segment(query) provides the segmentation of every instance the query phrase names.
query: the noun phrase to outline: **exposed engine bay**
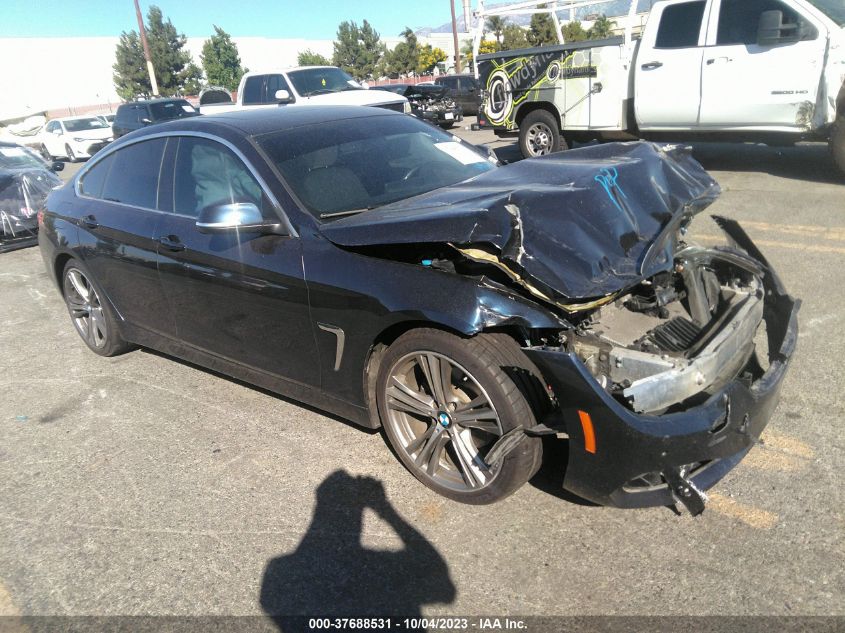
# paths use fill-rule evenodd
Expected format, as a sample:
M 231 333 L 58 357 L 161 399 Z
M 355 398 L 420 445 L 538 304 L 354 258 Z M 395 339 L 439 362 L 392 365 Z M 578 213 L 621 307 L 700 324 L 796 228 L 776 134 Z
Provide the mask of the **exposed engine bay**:
M 755 348 L 755 337 L 763 318 L 764 299 L 760 264 L 737 251 L 688 246 L 677 253 L 673 270 L 644 281 L 629 293 L 594 311 L 567 334 L 566 345 L 575 352 L 605 389 L 636 412 L 643 413 L 663 412 L 694 397 L 717 389 L 734 379 L 747 364 Z M 749 384 L 758 375 L 748 375 Z

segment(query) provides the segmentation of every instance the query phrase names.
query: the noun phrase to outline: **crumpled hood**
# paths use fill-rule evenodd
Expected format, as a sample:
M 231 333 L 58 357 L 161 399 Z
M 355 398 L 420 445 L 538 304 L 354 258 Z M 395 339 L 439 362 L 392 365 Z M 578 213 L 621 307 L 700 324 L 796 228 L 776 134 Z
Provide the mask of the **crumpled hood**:
M 672 265 L 675 230 L 684 220 L 714 202 L 721 188 L 692 157 L 688 148 L 635 142 L 598 145 L 519 162 L 487 172 L 477 178 L 320 226 L 323 235 L 337 245 L 351 247 L 416 243 L 447 243 L 463 250 L 477 248 L 492 254 L 499 262 L 556 301 L 602 297 L 629 287 Z

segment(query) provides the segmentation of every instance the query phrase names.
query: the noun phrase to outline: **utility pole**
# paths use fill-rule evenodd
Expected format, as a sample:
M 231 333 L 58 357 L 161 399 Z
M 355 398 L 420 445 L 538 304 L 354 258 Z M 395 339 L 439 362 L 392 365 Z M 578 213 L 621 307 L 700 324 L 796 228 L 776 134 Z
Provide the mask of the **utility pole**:
M 143 20 L 139 5 L 138 0 L 134 0 L 136 15 L 139 27 L 139 31 L 151 84 L 153 96 L 158 97 L 159 93 L 153 65 L 148 43 L 146 36 Z M 454 7 L 453 9 L 453 16 L 454 14 Z
M 451 6 L 451 12 L 453 37 L 455 56 L 455 73 L 462 73 L 460 54 L 458 35 L 454 0 L 450 0 Z

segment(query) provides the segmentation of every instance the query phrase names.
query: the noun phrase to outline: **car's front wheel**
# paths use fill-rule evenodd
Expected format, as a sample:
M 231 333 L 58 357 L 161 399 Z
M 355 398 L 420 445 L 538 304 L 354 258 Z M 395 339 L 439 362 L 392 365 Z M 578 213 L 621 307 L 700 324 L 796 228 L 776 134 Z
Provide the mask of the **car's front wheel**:
M 525 436 L 516 448 L 494 463 L 489 463 L 487 456 L 500 438 L 520 425 L 527 428 L 535 425 L 534 411 L 542 408 L 542 399 L 546 397 L 537 371 L 512 339 L 502 334 L 484 334 L 466 339 L 439 330 L 419 329 L 403 335 L 388 348 L 380 365 L 377 396 L 380 416 L 389 442 L 402 462 L 420 481 L 437 492 L 456 501 L 473 504 L 493 503 L 511 494 L 531 478 L 540 466 L 542 447 L 539 439 Z
M 72 148 L 68 145 L 66 145 L 65 148 L 66 154 L 69 162 L 74 163 L 72 162 L 76 162 L 77 158 Z
M 54 160 L 54 158 L 44 144 L 41 144 L 40 149 L 40 153 L 41 155 L 45 160 L 49 162 Z
M 131 346 L 121 337 L 116 320 L 108 303 L 104 301 L 102 293 L 94 283 L 88 271 L 77 260 L 70 260 L 64 268 L 62 280 L 62 291 L 70 315 L 76 330 L 87 346 L 95 353 L 102 356 L 114 356 L 128 351 Z

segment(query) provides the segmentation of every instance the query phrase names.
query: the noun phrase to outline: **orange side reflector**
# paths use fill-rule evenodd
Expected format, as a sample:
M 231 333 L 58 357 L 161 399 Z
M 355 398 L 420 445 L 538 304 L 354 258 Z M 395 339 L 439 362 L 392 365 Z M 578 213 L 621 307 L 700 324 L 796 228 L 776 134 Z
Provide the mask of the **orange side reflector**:
M 590 416 L 587 412 L 579 410 L 578 413 L 584 436 L 584 447 L 586 452 L 594 454 L 596 453 L 596 447 L 594 430 L 592 421 Z

